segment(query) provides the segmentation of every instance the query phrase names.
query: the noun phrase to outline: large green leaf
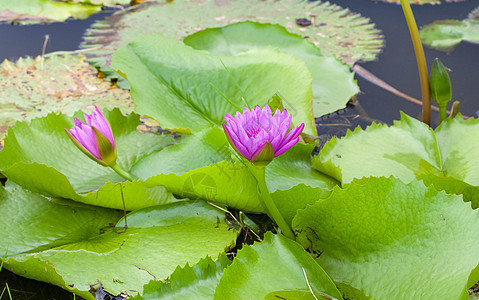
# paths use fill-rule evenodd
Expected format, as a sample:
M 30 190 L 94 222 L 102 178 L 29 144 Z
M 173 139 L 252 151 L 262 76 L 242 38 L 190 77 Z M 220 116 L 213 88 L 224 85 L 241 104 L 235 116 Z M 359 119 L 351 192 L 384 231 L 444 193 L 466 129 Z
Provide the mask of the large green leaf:
M 67 198 L 86 203 L 107 207 L 123 209 L 122 188 L 127 210 L 132 210 L 144 207 L 176 201 L 163 187 L 151 187 L 141 181 L 127 182 L 119 184 L 125 180 L 109 168 L 102 167 L 82 153 L 72 142 L 64 130 L 73 127 L 73 119 L 64 115 L 51 114 L 47 117 L 33 120 L 29 127 L 27 123 L 17 123 L 14 129 L 10 129 L 4 148 L 0 153 L 0 171 L 11 180 L 30 190 L 50 196 Z M 139 123 L 139 116 L 135 114 L 125 117 L 116 109 L 107 114 L 116 142 L 118 157 L 117 163 L 127 171 L 143 156 L 159 150 L 175 142 L 172 136 L 165 135 L 142 134 L 135 130 Z
M 265 212 L 257 191 L 257 182 L 246 167 L 240 162 L 222 161 L 180 174 L 162 174 L 146 179 L 147 185 L 160 185 L 164 186 L 173 193 L 180 196 L 190 198 L 200 198 L 242 210 L 254 212 Z M 271 194 L 277 190 L 287 190 L 299 184 L 305 185 L 303 190 L 305 194 L 315 193 L 309 189 L 321 188 L 319 189 L 330 190 L 338 183 L 334 179 L 316 171 L 311 167 L 310 156 L 313 146 L 311 145 L 297 144 L 284 154 L 274 159 L 266 168 L 266 181 Z M 278 195 L 278 201 L 284 201 L 286 196 Z M 195 148 L 189 151 L 194 152 Z
M 415 179 L 423 179 L 427 184 L 434 183 L 437 188 L 444 189 L 450 193 L 464 194 L 464 200 L 472 202 L 473 207 L 479 207 L 479 198 L 476 193 L 471 192 L 479 186 L 479 158 L 477 150 L 479 146 L 476 138 L 479 134 L 479 120 L 472 119 L 464 120 L 459 117 L 448 119 L 444 122 L 434 131 L 421 122 L 403 114 L 402 119 L 390 127 L 383 125 L 374 124 L 364 131 L 359 128 L 340 139 L 334 139 L 327 143 L 318 156 L 313 157 L 313 167 L 320 171 L 337 179 L 343 184 L 351 182 L 355 178 L 374 176 L 388 176 L 392 175 L 407 183 Z
M 234 244 L 236 233 L 228 230 L 223 214 L 203 202 L 184 202 L 143 209 L 131 213 L 127 216 L 128 228 L 125 232 L 123 220 L 115 226 L 121 214 L 120 212 L 92 207 L 80 207 L 70 204 L 56 204 L 40 196 L 12 186 L 1 190 L 0 205 L 3 214 L 1 221 L 3 230 L 0 234 L 2 242 L 0 249 L 2 253 L 8 252 L 4 267 L 22 276 L 56 284 L 85 298 L 92 298 L 89 294 L 90 286 L 101 284 L 105 290 L 115 295 L 122 293 L 132 295 L 142 291 L 142 287 L 152 279 L 164 279 L 179 265 L 183 265 L 188 262 L 195 262 L 206 255 L 216 256 Z
M 180 300 L 187 299 L 202 299 L 209 300 L 213 298 L 215 290 L 219 280 L 223 273 L 224 269 L 232 263 L 224 253 L 214 262 L 209 256 L 201 260 L 191 268 L 188 264 L 183 268 L 179 267 L 169 276 L 168 283 L 158 282 L 151 282 L 143 287 L 144 294 L 133 299 L 176 299 Z
M 366 296 L 377 299 L 464 299 L 468 277 L 479 261 L 479 240 L 470 238 L 479 235 L 479 211 L 471 209 L 469 204 L 463 202 L 461 196 L 451 195 L 436 191 L 433 187 L 426 188 L 421 182 L 414 181 L 407 185 L 395 178 L 371 178 L 361 183 L 354 181 L 345 189 L 335 188 L 329 198 L 319 201 L 299 212 L 293 221 L 293 228 L 298 236 L 298 241 L 313 253 L 320 255 L 317 261 L 346 294 L 353 299 L 366 299 Z M 352 296 L 348 294 L 356 288 Z
M 267 1 L 235 0 L 222 1 L 192 0 L 176 0 L 171 2 L 153 3 L 121 12 L 96 23 L 88 30 L 82 47 L 91 48 L 100 46 L 99 50 L 89 52 L 90 62 L 113 78 L 118 78 L 118 75 L 113 73 L 110 67 L 112 53 L 138 36 L 147 33 L 161 33 L 167 36 L 176 37 L 181 39 L 190 34 L 209 27 L 218 27 L 241 21 L 248 20 L 281 25 L 293 33 L 300 34 L 307 38 L 321 49 L 323 54 L 327 56 L 335 55 L 345 63 L 352 64 L 359 60 L 370 61 L 375 59 L 380 52 L 384 42 L 381 34 L 368 19 L 349 11 L 334 4 L 296 0 Z
M 84 19 L 88 17 L 93 13 L 101 11 L 101 6 L 83 5 L 70 3 L 66 3 L 61 1 L 41 0 L 17 0 L 13 1 L 7 0 L 0 0 L 0 22 L 38 23 L 39 22 L 53 22 L 55 21 L 62 22 L 71 17 L 78 19 Z
M 221 124 L 224 120 L 225 113 L 234 114 L 238 109 L 222 97 L 221 92 L 239 108 L 245 107 L 241 97 L 245 97 L 251 106 L 257 105 L 265 106 L 272 95 L 279 92 L 290 102 L 285 104 L 285 108 L 294 108 L 294 123 L 305 123 L 305 133 L 316 133 L 310 104 L 312 99 L 311 82 L 311 74 L 304 63 L 290 55 L 269 49 L 256 49 L 238 56 L 215 56 L 199 50 L 195 50 L 172 38 L 168 38 L 161 35 L 150 35 L 141 37 L 121 48 L 114 55 L 113 67 L 125 75 L 131 86 L 131 96 L 137 112 L 151 117 L 160 123 L 163 128 L 197 132 L 205 128 Z
M 479 7 L 469 14 L 468 18 L 461 21 L 457 20 L 439 20 L 424 26 L 420 31 L 420 35 L 421 39 L 425 45 L 434 49 L 447 52 L 452 52 L 457 45 L 464 41 L 479 43 Z
M 27 58 L 20 58 L 17 62 L 13 63 L 6 60 L 0 64 L 0 104 L 2 108 L 2 113 L 0 117 L 0 139 L 6 133 L 8 126 L 13 126 L 16 121 L 29 121 L 34 118 L 45 116 L 49 113 L 59 111 L 70 116 L 80 109 L 87 113 L 93 109 L 93 105 L 103 108 L 111 109 L 118 107 L 125 113 L 131 112 L 133 106 L 128 92 L 121 89 L 112 87 L 109 83 L 103 81 L 96 76 L 96 72 L 92 70 L 82 55 L 67 54 L 60 55 L 51 54 L 47 57 Z
M 326 299 L 342 299 L 341 295 L 332 281 L 324 271 L 300 245 L 280 235 L 274 235 L 269 232 L 265 235 L 264 241 L 251 246 L 246 246 L 239 250 L 232 264 L 224 272 L 216 289 L 214 299 L 276 299 L 288 292 L 299 292 L 305 297 L 299 299 L 316 299 L 330 297 Z
M 182 142 L 171 146 L 159 152 L 154 152 L 149 155 L 144 157 L 133 166 L 131 172 L 140 178 L 145 179 L 156 175 L 160 173 L 167 174 L 174 173 L 178 175 L 197 168 L 207 166 L 213 163 L 217 163 L 231 157 L 231 153 L 229 149 L 229 144 L 225 136 L 224 130 L 214 126 L 200 132 L 182 137 Z
M 272 46 L 303 60 L 312 72 L 313 80 L 313 113 L 316 118 L 328 114 L 344 107 L 351 97 L 358 93 L 359 89 L 354 79 L 354 74 L 350 72 L 348 67 L 333 57 L 322 56 L 318 47 L 304 39 L 301 35 L 289 33 L 283 26 L 250 22 L 233 23 L 224 27 L 207 29 L 188 36 L 184 39 L 184 43 L 196 49 L 208 51 L 213 54 L 227 56 L 240 54 L 246 52 L 252 48 L 259 47 L 263 48 Z

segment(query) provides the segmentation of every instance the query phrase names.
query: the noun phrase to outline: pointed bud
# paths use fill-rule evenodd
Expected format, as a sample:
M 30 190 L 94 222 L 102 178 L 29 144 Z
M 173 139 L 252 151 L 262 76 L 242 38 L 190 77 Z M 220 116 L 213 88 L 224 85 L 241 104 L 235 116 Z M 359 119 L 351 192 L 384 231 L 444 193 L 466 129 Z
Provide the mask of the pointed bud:
M 452 99 L 452 94 L 451 83 L 448 72 L 447 68 L 444 66 L 440 60 L 436 58 L 434 61 L 431 71 L 430 82 L 431 95 L 435 102 L 441 107 L 446 106 L 448 102 Z

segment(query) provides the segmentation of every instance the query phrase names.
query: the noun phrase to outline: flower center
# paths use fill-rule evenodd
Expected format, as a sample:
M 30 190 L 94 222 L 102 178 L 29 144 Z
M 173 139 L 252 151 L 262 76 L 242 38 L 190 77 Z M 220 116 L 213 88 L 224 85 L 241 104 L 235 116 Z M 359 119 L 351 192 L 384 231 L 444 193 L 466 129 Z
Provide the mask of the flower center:
M 249 138 L 255 138 L 261 130 L 261 126 L 257 125 L 256 126 L 248 128 L 246 131 L 246 135 L 247 134 Z

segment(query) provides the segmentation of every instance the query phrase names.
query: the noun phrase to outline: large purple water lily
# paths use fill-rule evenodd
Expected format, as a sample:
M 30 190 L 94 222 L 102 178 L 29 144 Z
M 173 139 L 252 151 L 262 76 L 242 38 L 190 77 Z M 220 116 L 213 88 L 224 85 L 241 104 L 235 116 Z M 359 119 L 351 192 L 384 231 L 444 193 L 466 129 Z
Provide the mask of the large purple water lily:
M 75 126 L 69 130 L 65 129 L 74 143 L 85 153 L 100 164 L 111 166 L 115 164 L 116 158 L 115 141 L 109 123 L 96 106 L 95 109 L 92 113 L 91 116 L 85 113 L 84 115 L 86 123 L 85 123 L 75 117 L 74 122 Z
M 251 162 L 260 161 L 269 161 L 285 152 L 299 141 L 299 135 L 304 127 L 304 123 L 288 132 L 291 124 L 292 116 L 285 110 L 282 112 L 277 109 L 273 116 L 269 105 L 262 109 L 257 105 L 251 112 L 248 108 L 244 108 L 243 113 L 237 112 L 235 118 L 228 114 L 224 115 L 227 125 L 223 124 L 224 130 L 232 146 L 244 157 Z

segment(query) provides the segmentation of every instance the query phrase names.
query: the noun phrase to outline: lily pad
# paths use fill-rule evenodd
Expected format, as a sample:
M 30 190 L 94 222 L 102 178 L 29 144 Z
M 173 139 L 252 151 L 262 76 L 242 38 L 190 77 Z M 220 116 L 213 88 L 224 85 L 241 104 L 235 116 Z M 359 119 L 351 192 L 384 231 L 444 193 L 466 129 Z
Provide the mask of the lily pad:
M 295 123 L 305 123 L 304 132 L 311 134 L 316 132 L 311 107 L 312 94 L 311 85 L 311 73 L 302 61 L 288 54 L 271 49 L 253 49 L 246 53 L 236 56 L 216 56 L 200 50 L 194 50 L 174 38 L 169 38 L 159 34 L 143 36 L 119 49 L 114 55 L 113 67 L 127 78 L 131 86 L 131 97 L 135 104 L 135 112 L 152 117 L 164 128 L 182 132 L 198 132 L 204 129 L 224 122 L 225 113 L 233 114 L 245 106 L 243 97 L 252 108 L 256 105 L 265 106 L 274 94 L 279 93 L 288 100 L 284 106 L 292 112 Z
M 91 112 L 94 104 L 101 108 L 113 109 L 118 106 L 125 114 L 132 111 L 133 106 L 128 92 L 112 86 L 96 77 L 96 73 L 90 68 L 83 55 L 73 55 L 69 54 L 59 55 L 51 55 L 43 59 L 40 56 L 36 58 L 21 58 L 15 63 L 6 60 L 0 66 L 0 103 L 2 110 L 0 117 L 0 140 L 4 136 L 8 127 L 13 125 L 16 121 L 29 121 L 34 118 L 45 116 L 52 112 L 62 112 L 71 116 L 77 111 Z
M 194 199 L 199 198 L 218 203 L 241 210 L 255 212 L 266 212 L 260 200 L 256 181 L 247 168 L 240 162 L 231 162 L 226 160 L 186 172 L 179 175 L 174 173 L 168 174 L 160 174 L 145 180 L 148 185 L 159 185 L 163 186 L 176 195 Z M 314 193 L 310 189 L 320 188 L 326 190 L 330 190 L 338 183 L 334 179 L 312 169 L 310 160 L 310 156 L 313 146 L 309 145 L 297 144 L 284 154 L 274 159 L 266 168 L 266 180 L 270 194 L 280 190 L 287 190 L 300 184 L 306 185 L 302 191 L 307 194 Z M 277 195 L 279 201 L 283 201 L 287 196 Z M 302 197 L 302 194 L 297 194 L 296 197 Z M 287 211 L 292 210 L 288 206 Z M 321 191 L 316 191 L 319 195 Z M 297 205 L 302 205 L 300 201 Z
M 93 13 L 101 11 L 101 6 L 83 5 L 79 4 L 67 3 L 61 1 L 41 0 L 17 0 L 13 1 L 7 0 L 0 0 L 0 22 L 8 22 L 29 23 L 27 24 L 42 22 L 62 22 L 71 17 L 77 19 L 83 19 L 87 18 Z
M 420 5 L 427 4 L 439 4 L 449 2 L 459 2 L 464 0 L 409 0 L 409 3 L 412 4 L 416 4 Z M 380 1 L 394 3 L 400 4 L 400 0 L 377 0 Z
M 108 292 L 114 295 L 134 295 L 142 291 L 143 286 L 152 279 L 159 280 L 165 279 L 179 265 L 183 265 L 188 262 L 195 262 L 206 255 L 216 256 L 234 244 L 236 233 L 228 230 L 223 213 L 200 201 L 194 202 L 185 202 L 135 211 L 127 216 L 128 230 L 124 230 L 124 222 L 119 219 L 120 212 L 92 207 L 79 207 L 62 204 L 56 204 L 40 196 L 16 187 L 8 187 L 1 190 L 2 196 L 0 202 L 4 215 L 1 221 L 8 230 L 1 231 L 2 243 L 0 250 L 4 254 L 8 246 L 8 254 L 3 267 L 22 276 L 56 284 L 87 299 L 93 299 L 89 292 L 91 286 L 100 285 Z M 59 226 L 52 227 L 51 216 L 56 216 L 54 221 Z
M 461 21 L 459 20 L 439 20 L 424 26 L 420 31 L 420 36 L 423 43 L 427 46 L 434 49 L 447 52 L 449 53 L 453 51 L 455 47 L 463 41 L 479 44 L 479 6 L 469 14 L 468 18 Z
M 215 55 L 227 56 L 232 55 L 238 55 L 256 47 L 276 47 L 280 50 L 288 53 L 304 61 L 313 74 L 313 113 L 316 118 L 333 112 L 345 107 L 350 98 L 360 91 L 354 79 L 354 74 L 350 72 L 349 67 L 333 57 L 327 57 L 322 55 L 320 50 L 313 44 L 304 39 L 301 35 L 289 33 L 285 28 L 277 25 L 248 22 L 240 22 L 223 27 L 207 29 L 188 36 L 184 40 L 185 44 L 199 50 L 205 50 Z
M 110 69 L 111 54 L 123 45 L 128 43 L 141 34 L 150 33 L 161 33 L 167 36 L 182 39 L 190 34 L 209 27 L 218 27 L 241 21 L 248 20 L 281 25 L 289 31 L 306 37 L 322 50 L 323 55 L 328 56 L 334 55 L 345 63 L 352 64 L 359 60 L 368 61 L 375 60 L 384 45 L 383 37 L 380 31 L 366 18 L 334 4 L 296 0 L 266 1 L 235 0 L 221 1 L 191 0 L 181 0 L 169 2 L 150 3 L 134 8 L 134 11 L 126 10 L 93 24 L 85 37 L 84 48 L 102 47 L 99 51 L 89 53 L 89 61 L 109 77 L 118 78 Z
M 224 272 L 215 291 L 214 299 L 274 299 L 283 298 L 277 296 L 292 293 L 305 296 L 301 298 L 288 297 L 287 299 L 342 299 L 341 295 L 332 281 L 324 271 L 299 244 L 280 235 L 274 235 L 268 231 L 262 243 L 256 243 L 252 246 L 246 246 L 239 250 L 233 262 Z
M 353 181 L 346 189 L 335 188 L 330 197 L 299 211 L 293 221 L 293 228 L 298 235 L 297 240 L 310 251 L 318 255 L 317 261 L 338 285 L 346 297 L 353 299 L 467 299 L 467 283 L 471 272 L 479 262 L 479 241 L 469 237 L 479 235 L 479 211 L 471 209 L 469 204 L 463 202 L 461 196 L 438 192 L 432 187 L 427 188 L 422 183 L 415 180 L 407 185 L 395 178 L 370 178 L 362 181 Z
M 223 273 L 225 268 L 233 263 L 223 253 L 215 262 L 209 257 L 202 259 L 196 264 L 190 267 L 188 264 L 183 268 L 177 267 L 168 279 L 168 283 L 158 282 L 153 281 L 143 287 L 144 294 L 133 299 L 160 299 L 171 300 L 176 299 L 180 300 L 185 299 L 209 299 L 213 299 L 214 293 L 219 280 Z
M 392 127 L 374 124 L 364 131 L 358 128 L 341 139 L 334 138 L 326 144 L 318 156 L 313 157 L 313 167 L 322 172 L 337 179 L 344 185 L 356 178 L 375 176 L 394 176 L 407 183 L 415 179 L 422 179 L 428 184 L 433 184 L 439 189 L 443 189 L 450 193 L 464 194 L 464 201 L 472 201 L 472 207 L 479 207 L 479 198 L 477 193 L 479 185 L 479 161 L 477 139 L 479 132 L 479 120 L 473 119 L 464 120 L 460 117 L 446 120 L 434 131 L 423 123 L 402 113 L 402 121 L 396 121 Z
M 32 120 L 30 127 L 26 122 L 17 123 L 14 129 L 10 129 L 5 142 L 5 147 L 0 153 L 0 170 L 7 178 L 28 189 L 49 196 L 66 198 L 90 204 L 113 208 L 123 209 L 122 191 L 127 210 L 132 210 L 144 207 L 176 201 L 174 197 L 162 187 L 148 186 L 142 181 L 127 182 L 111 169 L 101 166 L 89 158 L 76 147 L 65 132 L 65 128 L 73 128 L 73 118 L 63 115 L 50 114 L 46 117 Z M 118 157 L 117 163 L 125 170 L 129 170 L 142 157 L 177 142 L 171 135 L 142 134 L 135 129 L 139 124 L 139 115 L 131 114 L 127 117 L 123 116 L 119 110 L 115 109 L 107 114 L 116 142 Z

